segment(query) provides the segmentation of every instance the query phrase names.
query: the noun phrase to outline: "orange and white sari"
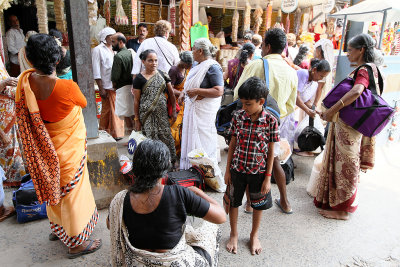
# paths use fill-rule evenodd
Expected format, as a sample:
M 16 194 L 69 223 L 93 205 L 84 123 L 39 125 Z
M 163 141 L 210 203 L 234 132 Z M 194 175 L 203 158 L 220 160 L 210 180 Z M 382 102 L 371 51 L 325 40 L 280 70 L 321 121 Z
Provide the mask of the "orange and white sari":
M 31 175 L 39 202 L 47 201 L 47 212 L 52 231 L 67 247 L 72 248 L 79 246 L 89 237 L 98 221 L 98 214 L 90 184 L 86 156 L 86 130 L 81 107 L 75 106 L 71 112 L 63 119 L 54 123 L 43 123 L 35 96 L 30 87 L 29 77 L 34 70 L 30 69 L 21 74 L 16 93 L 17 119 L 28 170 Z

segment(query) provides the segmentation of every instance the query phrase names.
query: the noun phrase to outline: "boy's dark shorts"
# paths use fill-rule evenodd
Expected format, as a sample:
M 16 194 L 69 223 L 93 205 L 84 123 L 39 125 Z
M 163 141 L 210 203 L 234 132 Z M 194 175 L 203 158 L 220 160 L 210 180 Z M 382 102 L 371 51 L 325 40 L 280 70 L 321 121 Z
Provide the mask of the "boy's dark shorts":
M 248 174 L 240 173 L 236 171 L 231 169 L 231 184 L 232 182 L 230 193 L 231 207 L 238 207 L 242 205 L 242 201 L 247 185 L 249 185 L 250 201 L 251 207 L 256 210 L 264 210 L 268 209 L 272 207 L 272 201 L 271 190 L 266 194 L 261 194 L 261 188 L 265 178 L 265 174 Z

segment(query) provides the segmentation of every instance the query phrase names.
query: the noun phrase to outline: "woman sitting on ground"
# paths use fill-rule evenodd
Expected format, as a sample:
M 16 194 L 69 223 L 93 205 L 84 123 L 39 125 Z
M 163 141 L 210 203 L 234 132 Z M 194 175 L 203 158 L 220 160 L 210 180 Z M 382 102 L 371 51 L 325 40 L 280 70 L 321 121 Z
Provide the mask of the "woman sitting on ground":
M 30 37 L 26 46 L 26 56 L 35 68 L 27 70 L 20 75 L 15 98 L 17 109 L 17 120 L 26 162 L 26 167 L 31 176 L 35 187 L 39 202 L 47 201 L 47 212 L 52 232 L 49 237 L 50 240 L 61 240 L 69 249 L 68 257 L 73 258 L 96 251 L 101 247 L 101 239 L 92 240 L 88 239 L 97 223 L 98 219 L 98 214 L 89 179 L 89 173 L 87 168 L 86 131 L 82 110 L 87 104 L 86 99 L 76 83 L 71 80 L 64 80 L 56 78 L 56 66 L 61 58 L 61 49 L 53 37 L 46 34 L 37 34 Z
M 180 95 L 184 88 L 184 84 L 187 76 L 192 66 L 193 62 L 193 56 L 191 51 L 185 51 L 180 54 L 180 61 L 177 66 L 172 66 L 169 71 L 169 76 L 171 80 L 171 84 L 172 84 L 175 97 L 178 99 Z M 175 141 L 175 146 L 177 157 L 178 159 L 180 156 L 181 138 L 181 134 L 182 124 L 184 112 L 184 103 L 179 103 L 179 107 L 180 109 L 175 122 L 173 124 L 172 119 L 170 119 L 171 127 L 171 132 L 173 137 Z
M 162 185 L 161 180 L 165 175 L 170 167 L 170 154 L 168 148 L 161 142 L 148 139 L 139 144 L 134 154 L 133 161 L 134 183 L 130 189 L 119 192 L 111 202 L 109 216 L 107 223 L 110 230 L 113 266 L 147 266 L 151 265 L 174 266 L 217 266 L 220 232 L 217 225 L 226 222 L 226 216 L 222 207 L 212 198 L 196 187 L 185 188 L 177 185 Z M 203 225 L 197 229 L 185 224 L 188 213 L 204 219 Z
M 147 137 L 154 140 L 159 140 L 163 142 L 168 146 L 171 155 L 172 163 L 176 163 L 176 157 L 175 142 L 172 136 L 168 117 L 166 92 L 171 102 L 172 110 L 172 122 L 175 122 L 177 117 L 176 110 L 176 100 L 171 83 L 171 79 L 167 74 L 160 70 L 158 70 L 158 61 L 156 51 L 149 49 L 142 52 L 139 57 L 146 68 L 134 78 L 133 83 L 135 126 L 136 131 L 143 131 L 143 134 Z

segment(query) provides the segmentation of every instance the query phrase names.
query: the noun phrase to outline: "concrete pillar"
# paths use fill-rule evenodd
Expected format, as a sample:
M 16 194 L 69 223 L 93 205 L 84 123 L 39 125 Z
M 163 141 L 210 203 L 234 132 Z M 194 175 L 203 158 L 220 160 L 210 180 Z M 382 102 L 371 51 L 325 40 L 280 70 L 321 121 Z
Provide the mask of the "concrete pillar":
M 77 82 L 82 92 L 85 96 L 87 100 L 87 107 L 83 111 L 88 138 L 96 138 L 98 135 L 98 124 L 96 114 L 96 108 L 94 86 L 94 82 L 92 70 L 90 39 L 88 11 L 88 0 L 65 0 L 65 6 L 67 22 L 69 42 L 71 55 L 71 62 L 74 82 Z

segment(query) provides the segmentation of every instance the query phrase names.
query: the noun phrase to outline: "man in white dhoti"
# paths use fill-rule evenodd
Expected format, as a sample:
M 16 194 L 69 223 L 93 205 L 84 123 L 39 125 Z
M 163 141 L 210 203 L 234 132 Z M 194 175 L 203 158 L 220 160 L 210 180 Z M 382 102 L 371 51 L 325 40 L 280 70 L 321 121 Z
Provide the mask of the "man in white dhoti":
M 144 40 L 140 46 L 134 59 L 133 64 L 131 75 L 135 75 L 141 72 L 144 67 L 139 57 L 142 52 L 151 49 L 155 51 L 157 55 L 158 61 L 158 69 L 168 74 L 170 67 L 176 65 L 180 60 L 178 51 L 175 45 L 174 45 L 168 41 L 170 30 L 171 32 L 171 25 L 168 21 L 160 20 L 155 25 L 154 32 L 155 30 L 155 37 Z
M 133 122 L 132 117 L 134 114 L 134 103 L 133 96 L 131 92 L 132 85 L 132 81 L 131 72 L 133 63 L 133 59 L 136 54 L 132 49 L 126 49 L 126 43 L 127 41 L 125 37 L 122 33 L 118 32 L 112 36 L 112 46 L 114 51 L 118 52 L 114 57 L 111 74 L 111 79 L 114 87 L 116 91 L 115 114 L 121 118 L 124 118 L 127 129 L 130 133 L 133 129 Z

